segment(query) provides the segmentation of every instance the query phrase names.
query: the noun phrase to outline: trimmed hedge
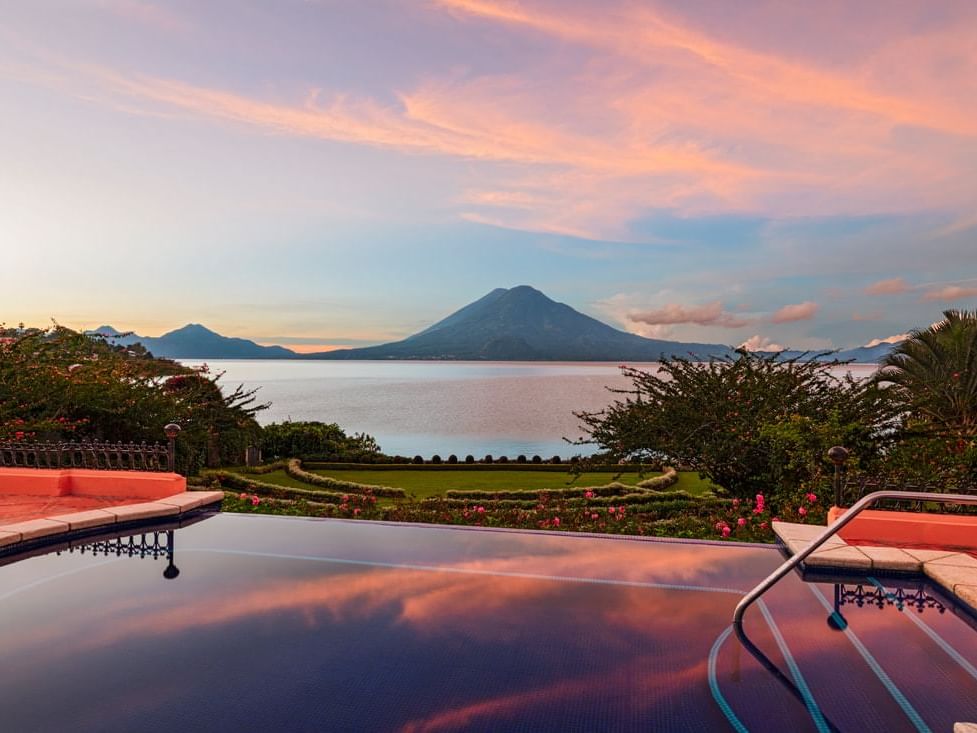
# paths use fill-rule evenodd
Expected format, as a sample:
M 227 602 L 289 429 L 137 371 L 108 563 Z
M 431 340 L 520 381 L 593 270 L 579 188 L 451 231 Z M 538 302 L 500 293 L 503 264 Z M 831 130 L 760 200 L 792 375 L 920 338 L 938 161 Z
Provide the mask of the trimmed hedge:
M 405 489 L 385 486 L 363 484 L 336 479 L 303 470 L 301 459 L 293 458 L 287 462 L 285 470 L 288 475 L 301 482 L 313 485 L 357 494 L 370 493 L 376 496 L 388 497 L 405 498 L 406 494 Z
M 238 491 L 248 492 L 263 496 L 286 499 L 304 499 L 321 503 L 340 504 L 343 500 L 343 494 L 331 491 L 308 490 L 282 486 L 250 479 L 240 474 L 224 470 L 205 470 L 200 474 L 205 478 L 215 479 L 223 487 L 229 487 Z

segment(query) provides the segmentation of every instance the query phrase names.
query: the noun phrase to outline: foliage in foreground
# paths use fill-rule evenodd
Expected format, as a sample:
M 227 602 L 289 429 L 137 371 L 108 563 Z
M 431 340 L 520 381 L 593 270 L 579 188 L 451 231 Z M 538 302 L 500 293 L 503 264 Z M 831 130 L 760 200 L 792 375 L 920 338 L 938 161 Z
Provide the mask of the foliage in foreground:
M 194 472 L 202 466 L 239 461 L 246 445 L 255 440 L 259 427 L 253 416 L 264 406 L 255 403 L 254 393 L 239 388 L 224 396 L 218 384 L 218 378 L 165 359 L 157 359 L 140 347 L 123 347 L 57 325 L 49 329 L 0 329 L 0 440 L 29 441 L 92 440 L 151 442 L 164 441 L 163 426 L 174 421 L 182 426 L 177 454 L 179 470 Z

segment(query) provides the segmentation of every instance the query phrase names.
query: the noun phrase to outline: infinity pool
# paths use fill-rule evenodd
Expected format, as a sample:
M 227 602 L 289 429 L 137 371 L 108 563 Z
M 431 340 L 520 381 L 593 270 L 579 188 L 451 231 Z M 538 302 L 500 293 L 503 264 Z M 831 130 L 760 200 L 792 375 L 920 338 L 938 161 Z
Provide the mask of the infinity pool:
M 977 630 L 938 591 L 915 580 L 788 577 L 749 612 L 742 639 L 728 625 L 738 597 L 782 561 L 779 551 L 768 547 L 236 515 L 217 515 L 168 534 L 136 539 L 10 561 L 0 569 L 0 647 L 3 651 L 0 720 L 3 731 L 297 730 L 302 731 L 743 731 L 950 731 L 955 721 L 977 721 Z

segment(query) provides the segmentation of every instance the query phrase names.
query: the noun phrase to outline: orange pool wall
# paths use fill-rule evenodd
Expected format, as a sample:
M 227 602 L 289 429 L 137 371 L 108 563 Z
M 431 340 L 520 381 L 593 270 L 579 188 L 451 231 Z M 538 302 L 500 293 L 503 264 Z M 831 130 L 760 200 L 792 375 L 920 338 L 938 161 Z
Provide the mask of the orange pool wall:
M 121 498 L 160 499 L 186 491 L 186 478 L 175 473 L 91 470 L 85 469 L 37 469 L 1 468 L 0 473 L 0 494 L 10 495 L 57 496 L 91 496 Z
M 977 550 L 977 516 L 949 515 L 945 514 L 897 512 L 878 510 L 865 510 L 839 531 L 838 535 L 851 544 L 856 544 L 860 541 L 909 547 L 914 546 L 930 546 Z M 846 508 L 832 507 L 828 513 L 828 524 L 833 523 L 845 512 Z

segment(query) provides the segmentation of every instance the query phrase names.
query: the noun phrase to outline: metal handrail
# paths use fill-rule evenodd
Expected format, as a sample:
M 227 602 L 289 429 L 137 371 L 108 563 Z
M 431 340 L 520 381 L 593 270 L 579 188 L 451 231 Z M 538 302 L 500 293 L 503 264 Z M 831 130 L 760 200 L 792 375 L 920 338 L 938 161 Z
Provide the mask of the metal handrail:
M 885 490 L 871 493 L 861 498 L 832 524 L 820 534 L 805 548 L 791 557 L 741 599 L 734 612 L 733 619 L 734 626 L 740 626 L 746 609 L 768 590 L 869 506 L 880 500 L 889 499 L 977 505 L 977 495 L 947 494 L 928 492 L 896 491 Z

